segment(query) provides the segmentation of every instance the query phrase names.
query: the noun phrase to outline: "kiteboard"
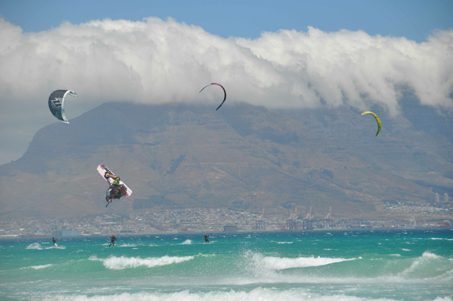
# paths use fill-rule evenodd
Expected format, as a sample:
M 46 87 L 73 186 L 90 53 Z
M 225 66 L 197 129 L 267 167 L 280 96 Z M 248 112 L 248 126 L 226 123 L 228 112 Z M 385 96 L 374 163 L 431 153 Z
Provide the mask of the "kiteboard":
M 102 177 L 111 185 L 113 184 L 114 179 L 110 178 L 105 178 L 105 173 L 107 172 L 113 175 L 115 175 L 112 171 L 108 169 L 108 167 L 102 164 L 100 164 L 97 168 L 97 170 Z M 127 190 L 126 195 L 128 197 L 132 194 L 132 190 L 121 180 L 119 182 L 120 184 L 125 186 Z

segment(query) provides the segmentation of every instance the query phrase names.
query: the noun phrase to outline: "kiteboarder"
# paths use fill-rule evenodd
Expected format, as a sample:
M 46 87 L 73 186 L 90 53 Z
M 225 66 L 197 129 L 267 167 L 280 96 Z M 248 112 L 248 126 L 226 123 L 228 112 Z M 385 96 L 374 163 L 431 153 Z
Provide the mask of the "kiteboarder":
M 118 199 L 125 195 L 126 195 L 127 191 L 126 187 L 120 183 L 120 177 L 117 176 L 112 174 L 107 171 L 104 176 L 106 179 L 110 178 L 114 179 L 113 183 L 111 185 L 108 190 L 108 194 L 106 196 L 106 202 L 111 203 L 114 198 L 118 198 Z
M 58 247 L 57 243 L 56 243 L 58 239 L 55 239 L 55 237 L 53 237 L 52 240 L 55 247 Z
M 209 236 L 206 234 L 204 236 L 205 238 L 205 242 L 208 243 L 209 243 L 209 238 L 208 240 Z
M 111 238 L 111 242 L 109 246 L 109 247 L 113 245 L 113 247 L 117 239 L 116 238 L 114 234 L 109 238 Z

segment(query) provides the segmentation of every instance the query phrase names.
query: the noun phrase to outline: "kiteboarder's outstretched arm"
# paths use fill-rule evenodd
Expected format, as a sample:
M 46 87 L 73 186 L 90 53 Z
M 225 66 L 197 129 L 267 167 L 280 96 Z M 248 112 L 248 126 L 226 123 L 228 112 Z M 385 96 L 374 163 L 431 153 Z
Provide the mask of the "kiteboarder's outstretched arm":
M 118 176 L 111 174 L 108 172 L 105 173 L 105 177 L 106 179 L 110 178 L 114 179 L 114 183 L 113 181 L 112 185 L 116 185 L 114 184 L 118 185 L 120 180 L 120 178 Z

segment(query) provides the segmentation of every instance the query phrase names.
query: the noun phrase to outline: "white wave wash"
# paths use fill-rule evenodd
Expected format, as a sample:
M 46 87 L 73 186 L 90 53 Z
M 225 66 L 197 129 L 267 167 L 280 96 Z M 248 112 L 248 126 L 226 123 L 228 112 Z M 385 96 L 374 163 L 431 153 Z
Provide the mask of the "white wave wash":
M 52 249 L 56 249 L 63 250 L 67 248 L 65 246 L 61 246 L 61 245 L 59 246 L 52 246 L 44 248 L 47 250 Z
M 43 300 L 72 301 L 83 301 L 87 300 L 94 301 L 174 301 L 178 300 L 197 301 L 216 301 L 220 300 L 225 301 L 250 300 L 273 301 L 278 301 L 282 300 L 289 301 L 301 301 L 305 300 L 316 301 L 364 301 L 370 299 L 343 295 L 339 294 L 338 295 L 322 296 L 302 290 L 288 290 L 282 291 L 265 288 L 256 288 L 249 292 L 238 291 L 232 290 L 228 292 L 191 292 L 187 290 L 173 293 L 148 293 L 144 292 L 136 293 L 127 293 L 105 296 L 106 295 L 89 297 L 87 296 L 54 296 L 50 298 L 46 298 Z M 379 298 L 381 299 L 372 299 L 376 301 L 390 301 L 390 299 Z M 435 301 L 451 301 L 451 299 L 438 299 Z
M 256 266 L 262 266 L 267 269 L 276 270 L 280 270 L 294 268 L 312 267 L 321 266 L 348 261 L 351 261 L 356 259 L 333 258 L 311 257 L 285 258 L 276 257 L 268 256 L 264 256 L 260 254 L 253 254 L 252 259 Z
M 377 103 L 396 116 L 403 90 L 412 91 L 421 104 L 442 108 L 453 109 L 453 101 L 450 96 L 453 83 L 453 30 L 438 31 L 422 43 L 396 37 L 371 36 L 364 32 L 343 30 L 329 33 L 309 26 L 305 33 L 294 30 L 281 30 L 277 32 L 265 32 L 259 39 L 223 38 L 204 31 L 201 27 L 179 23 L 172 19 L 147 18 L 143 21 L 111 20 L 97 20 L 77 25 L 65 23 L 56 28 L 36 33 L 23 33 L 21 28 L 0 18 L 0 100 L 3 105 L 0 115 L 0 128 L 9 130 L 0 136 L 5 146 L 12 148 L 20 144 L 23 152 L 38 129 L 55 121 L 48 117 L 48 108 L 35 99 L 46 100 L 50 92 L 57 87 L 67 87 L 76 91 L 79 97 L 71 112 L 73 118 L 106 101 L 132 101 L 140 103 L 166 103 L 179 101 L 217 105 L 217 99 L 214 90 L 198 95 L 199 88 L 213 81 L 221 83 L 229 91 L 226 105 L 241 101 L 273 108 L 295 108 L 336 107 L 345 104 L 364 110 Z M 13 149 L 1 151 L 13 156 Z
M 134 244 L 129 244 L 125 243 L 127 244 L 116 245 L 119 247 L 135 247 L 138 245 Z
M 180 244 L 184 245 L 188 245 L 192 244 L 192 240 L 188 239 L 186 240 Z
M 37 270 L 47 268 L 53 266 L 53 264 L 47 264 L 45 265 L 41 265 L 26 267 L 20 268 L 22 269 L 26 269 L 31 268 Z
M 43 250 L 42 246 L 38 243 L 33 243 L 28 246 L 25 248 L 28 249 Z
M 141 266 L 145 266 L 150 268 L 155 267 L 168 265 L 176 263 L 180 263 L 194 259 L 195 256 L 184 256 L 180 257 L 176 256 L 172 257 L 170 256 L 166 256 L 154 258 L 150 257 L 150 258 L 128 257 L 123 256 L 119 257 L 113 256 L 103 259 L 97 258 L 96 256 L 92 256 L 88 259 L 94 261 L 99 261 L 103 262 L 104 266 L 109 269 L 118 270 L 129 268 L 136 268 Z

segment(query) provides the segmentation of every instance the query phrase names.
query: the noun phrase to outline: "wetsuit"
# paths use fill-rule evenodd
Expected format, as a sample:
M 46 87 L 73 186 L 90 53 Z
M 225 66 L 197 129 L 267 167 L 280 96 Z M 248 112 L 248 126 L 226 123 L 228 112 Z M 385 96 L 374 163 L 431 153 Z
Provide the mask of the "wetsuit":
M 57 243 L 55 242 L 59 239 L 55 239 L 53 236 L 52 240 L 55 247 L 58 247 Z
M 209 239 L 207 238 L 210 236 L 206 235 L 205 236 L 205 242 L 208 243 L 209 243 Z
M 109 188 L 110 191 L 109 196 L 107 199 L 108 202 L 108 199 L 118 199 L 125 195 L 127 191 L 126 187 L 124 185 L 120 184 L 120 179 L 119 177 L 115 177 L 113 182 Z M 110 177 L 105 177 L 108 178 Z
M 110 243 L 109 247 L 113 245 L 113 247 L 116 241 L 117 240 L 115 236 L 111 236 L 110 239 L 111 237 L 111 245 Z

